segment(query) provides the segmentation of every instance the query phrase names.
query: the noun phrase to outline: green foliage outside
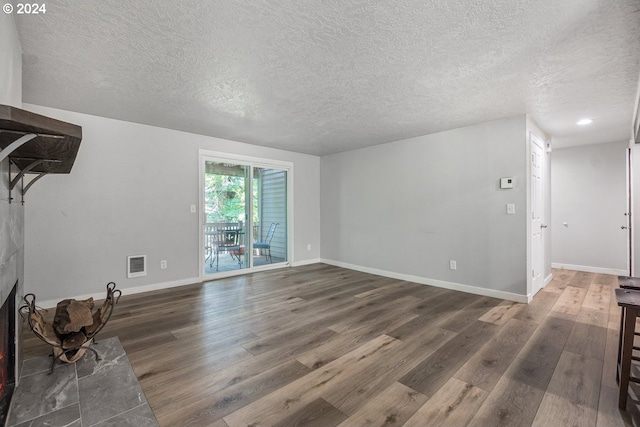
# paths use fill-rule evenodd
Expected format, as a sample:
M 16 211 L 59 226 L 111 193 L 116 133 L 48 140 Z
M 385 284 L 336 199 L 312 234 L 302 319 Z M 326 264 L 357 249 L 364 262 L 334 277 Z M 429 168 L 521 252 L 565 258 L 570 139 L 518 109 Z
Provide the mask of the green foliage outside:
M 215 174 L 205 174 L 205 206 L 206 222 L 236 222 L 241 221 L 246 222 L 245 213 L 245 178 L 241 176 L 231 176 Z M 257 194 L 258 184 L 257 179 L 254 179 L 254 198 L 253 221 L 258 223 L 258 199 Z

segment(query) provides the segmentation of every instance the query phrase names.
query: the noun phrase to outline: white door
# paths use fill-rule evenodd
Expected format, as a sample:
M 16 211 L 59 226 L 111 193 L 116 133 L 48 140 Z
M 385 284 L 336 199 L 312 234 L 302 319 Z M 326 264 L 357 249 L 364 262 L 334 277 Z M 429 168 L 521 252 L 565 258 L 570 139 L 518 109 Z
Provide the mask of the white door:
M 531 203 L 532 263 L 532 295 L 535 295 L 544 285 L 544 231 L 547 226 L 543 223 L 544 207 L 544 183 L 543 179 L 544 169 L 544 149 L 542 143 L 535 135 L 531 134 L 531 195 Z

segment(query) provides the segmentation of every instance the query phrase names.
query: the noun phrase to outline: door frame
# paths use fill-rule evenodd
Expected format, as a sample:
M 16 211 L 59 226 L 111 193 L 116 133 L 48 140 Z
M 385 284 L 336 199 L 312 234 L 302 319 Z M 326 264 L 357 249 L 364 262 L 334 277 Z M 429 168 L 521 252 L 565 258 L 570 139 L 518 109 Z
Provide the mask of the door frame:
M 633 188 L 633 172 L 632 168 L 633 156 L 631 147 L 626 148 L 626 171 L 627 193 L 627 202 L 626 213 L 625 213 L 627 221 L 626 226 L 628 227 L 627 232 L 627 263 L 628 261 L 627 270 L 627 274 L 632 277 L 635 275 L 634 252 L 635 251 L 633 233 L 634 233 L 633 216 L 633 205 L 634 201 Z
M 198 240 L 199 248 L 198 252 L 199 260 L 198 265 L 199 271 L 198 276 L 200 281 L 241 275 L 259 271 L 270 270 L 292 265 L 293 243 L 293 205 L 293 162 L 283 161 L 209 150 L 198 149 L 198 189 L 199 193 L 198 216 Z M 204 225 L 206 221 L 204 193 L 205 161 L 225 162 L 249 166 L 249 193 L 252 198 L 252 180 L 254 167 L 279 169 L 287 171 L 287 206 L 286 221 L 287 261 L 279 263 L 222 272 L 206 275 L 204 266 L 205 258 Z M 248 239 L 252 239 L 253 219 L 250 214 L 248 219 L 244 224 L 249 231 Z

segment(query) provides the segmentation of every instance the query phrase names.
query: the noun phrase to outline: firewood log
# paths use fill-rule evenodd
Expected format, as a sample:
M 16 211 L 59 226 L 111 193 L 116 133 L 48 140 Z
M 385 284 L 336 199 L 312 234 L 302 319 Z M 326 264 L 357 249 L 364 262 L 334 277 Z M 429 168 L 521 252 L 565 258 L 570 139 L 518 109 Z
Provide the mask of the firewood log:
M 78 347 L 85 343 L 87 340 L 87 336 L 82 332 L 75 332 L 62 336 L 62 344 L 65 349 L 68 349 Z
M 60 335 L 64 335 L 79 331 L 84 327 L 93 324 L 92 310 L 94 306 L 93 298 L 88 298 L 90 299 L 79 301 L 72 299 L 68 299 L 58 302 L 53 323 L 54 330 Z

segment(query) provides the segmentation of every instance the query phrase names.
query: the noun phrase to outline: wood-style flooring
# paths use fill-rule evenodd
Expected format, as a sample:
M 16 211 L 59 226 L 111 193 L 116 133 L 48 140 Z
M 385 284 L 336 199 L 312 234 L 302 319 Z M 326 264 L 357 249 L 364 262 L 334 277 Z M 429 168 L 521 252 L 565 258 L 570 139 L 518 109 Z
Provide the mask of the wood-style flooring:
M 155 415 L 162 426 L 525 426 L 616 426 L 635 425 L 639 405 L 633 389 L 627 412 L 617 410 L 618 388 L 614 378 L 620 313 L 614 298 L 616 276 L 556 270 L 552 281 L 527 305 L 391 279 L 321 264 L 264 272 L 143 294 L 123 295 L 101 337 L 119 336 Z M 24 344 L 25 357 L 49 353 L 49 349 L 26 330 Z

